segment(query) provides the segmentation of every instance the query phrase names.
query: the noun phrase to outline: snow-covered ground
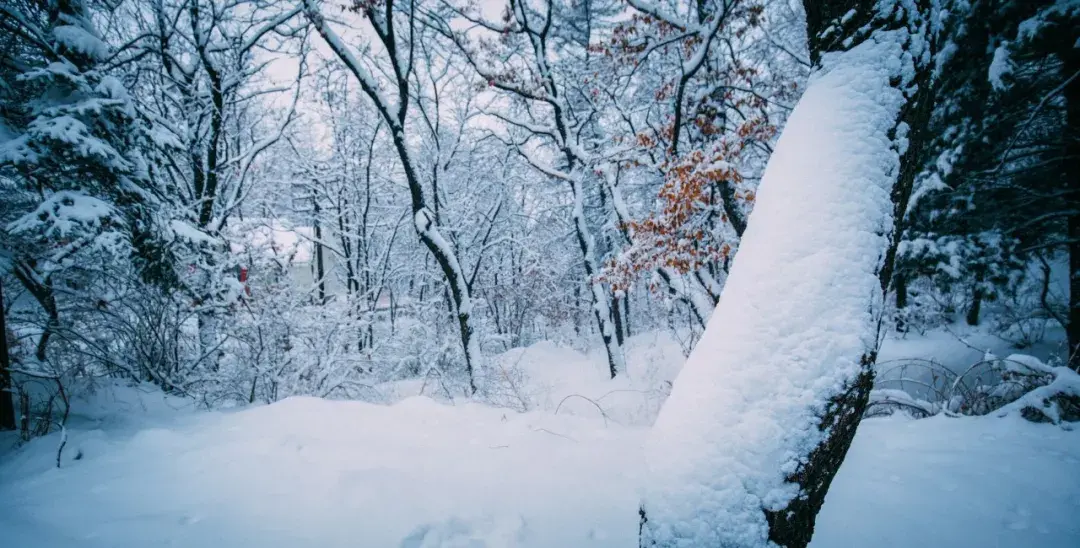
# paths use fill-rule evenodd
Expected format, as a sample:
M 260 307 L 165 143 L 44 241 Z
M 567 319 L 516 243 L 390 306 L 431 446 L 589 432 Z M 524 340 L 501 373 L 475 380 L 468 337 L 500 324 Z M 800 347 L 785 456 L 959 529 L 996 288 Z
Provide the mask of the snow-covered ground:
M 59 433 L 10 450 L 11 438 L 0 438 L 0 537 L 5 547 L 144 547 L 148 546 L 319 547 L 637 547 L 638 506 L 644 463 L 642 452 L 650 411 L 629 412 L 657 398 L 648 388 L 677 373 L 677 345 L 661 338 L 639 338 L 629 363 L 640 379 L 620 384 L 593 377 L 590 368 L 603 371 L 603 359 L 544 344 L 503 356 L 500 363 L 527 373 L 528 414 L 475 404 L 452 405 L 410 396 L 391 406 L 301 398 L 235 411 L 205 412 L 151 390 L 126 387 L 103 388 L 75 408 L 61 469 L 54 466 Z M 819 518 L 814 547 L 1078 546 L 1080 537 L 1080 433 L 1010 417 L 909 419 L 898 416 L 865 420 Z M 605 418 L 589 400 L 602 404 Z

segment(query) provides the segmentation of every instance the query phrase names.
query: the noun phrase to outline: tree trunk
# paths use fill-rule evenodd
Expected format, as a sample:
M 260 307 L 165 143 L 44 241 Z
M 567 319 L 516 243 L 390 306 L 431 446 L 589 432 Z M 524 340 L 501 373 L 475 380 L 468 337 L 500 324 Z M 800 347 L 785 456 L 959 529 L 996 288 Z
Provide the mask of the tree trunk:
M 896 330 L 902 333 L 906 333 L 908 328 L 904 315 L 904 311 L 908 305 L 908 297 L 907 276 L 901 272 L 896 274 L 894 281 L 896 316 Z
M 781 546 L 806 547 L 812 539 L 816 519 L 832 481 L 839 469 L 853 440 L 867 404 L 873 384 L 873 366 L 878 350 L 874 348 L 860 356 L 861 372 L 838 394 L 830 399 L 817 427 L 826 436 L 788 480 L 800 486 L 800 496 L 781 509 L 767 511 L 770 540 Z M 929 140 L 926 134 L 933 105 L 930 69 L 932 62 L 917 67 L 914 81 L 917 86 L 915 93 L 907 97 L 889 137 L 895 141 L 899 127 L 906 124 L 908 145 L 900 157 L 899 171 L 891 195 L 893 206 L 893 230 L 878 274 L 882 295 L 886 294 L 893 277 L 899 243 L 903 232 L 904 218 L 914 185 L 915 178 L 921 170 L 925 145 Z M 895 16 L 872 21 L 876 0 L 803 0 L 807 14 L 812 57 L 820 64 L 821 52 L 851 49 L 845 42 L 864 24 L 856 21 L 863 18 L 885 30 L 898 24 Z M 927 21 L 930 16 L 929 0 L 917 0 L 913 4 L 920 13 L 909 13 L 902 19 Z M 831 42 L 821 39 L 829 25 L 841 22 L 851 9 L 857 14 L 845 24 L 839 23 L 844 30 L 830 34 L 835 37 Z M 809 26 L 809 13 L 813 10 L 819 16 L 830 15 Z M 875 329 L 880 336 L 881 322 Z
M 1080 79 L 1075 78 L 1075 74 L 1080 70 L 1080 52 L 1074 47 L 1067 48 L 1063 55 L 1062 75 L 1066 78 L 1074 78 L 1064 91 L 1067 115 L 1064 162 L 1064 176 L 1071 192 L 1069 198 L 1073 205 L 1074 211 L 1080 208 Z M 1069 216 L 1067 231 L 1070 274 L 1069 309 L 1067 332 L 1069 347 L 1069 366 L 1080 373 L 1080 213 Z
M 762 179 L 757 205 L 732 266 L 725 292 L 700 343 L 688 360 L 652 432 L 647 454 L 653 474 L 641 510 L 641 546 L 668 548 L 673 546 L 806 547 L 812 538 L 817 514 L 855 435 L 871 390 L 886 289 L 892 281 L 903 218 L 916 174 L 920 171 L 931 102 L 929 56 L 911 50 L 925 43 L 912 38 L 928 22 L 930 0 L 902 4 L 872 0 L 805 0 L 811 53 L 817 75 L 791 115 Z
M 393 83 L 398 93 L 398 102 L 395 113 L 380 91 L 380 85 L 359 62 L 353 51 L 345 45 L 341 38 L 330 26 L 313 0 L 304 0 L 306 15 L 326 44 L 353 75 L 378 111 L 383 123 L 387 124 L 395 151 L 402 166 L 409 192 L 414 228 L 419 238 L 439 266 L 450 290 L 458 322 L 469 394 L 476 394 L 474 368 L 478 366 L 481 355 L 478 344 L 474 336 L 473 303 L 466 275 L 458 259 L 456 250 L 444 236 L 437 215 L 426 204 L 422 185 L 406 139 L 406 119 L 409 83 L 408 78 L 412 66 L 402 67 L 398 55 L 399 39 L 392 30 L 378 36 L 386 50 L 388 60 L 394 68 L 395 76 Z M 385 5 L 388 13 L 392 11 L 392 1 L 388 0 Z
M 624 370 L 624 363 L 619 328 L 613 320 L 613 312 L 609 296 L 610 292 L 605 289 L 602 282 L 597 279 L 600 269 L 595 254 L 595 242 L 592 234 L 587 225 L 584 214 L 584 191 L 579 177 L 571 180 L 571 189 L 574 202 L 572 217 L 576 236 L 582 255 L 586 279 L 592 299 L 592 310 L 604 344 L 611 378 L 615 378 L 618 373 Z M 572 157 L 568 157 L 568 162 L 572 165 L 574 161 Z
M 313 227 L 315 240 L 315 260 L 319 305 L 326 304 L 325 270 L 322 234 L 320 219 L 321 210 L 317 196 L 313 195 L 314 213 Z
M 983 296 L 981 287 L 982 275 L 976 277 L 976 282 L 972 290 L 972 298 L 966 317 L 966 323 L 970 326 L 978 326 L 981 314 L 981 308 L 983 300 Z
M 14 392 L 11 374 L 11 368 L 9 350 L 9 342 L 7 338 L 6 317 L 6 310 L 4 306 L 3 291 L 3 280 L 0 278 L 0 430 L 16 430 L 16 420 L 14 406 Z

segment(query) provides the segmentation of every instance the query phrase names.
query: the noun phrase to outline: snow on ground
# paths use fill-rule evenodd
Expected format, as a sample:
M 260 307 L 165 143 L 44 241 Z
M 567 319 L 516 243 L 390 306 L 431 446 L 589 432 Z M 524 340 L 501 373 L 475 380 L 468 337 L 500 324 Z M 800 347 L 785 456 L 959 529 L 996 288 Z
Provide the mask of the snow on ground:
M 987 328 L 958 324 L 921 333 L 914 332 L 904 335 L 893 334 L 884 340 L 877 359 L 879 373 L 886 373 L 892 364 L 915 358 L 931 359 L 953 371 L 960 372 L 982 359 L 987 352 L 1000 356 L 1021 352 L 1035 356 L 1045 363 L 1065 358 L 1065 334 L 1060 328 L 1047 332 L 1043 340 L 1028 348 L 1018 348 L 1011 342 L 988 332 Z
M 54 469 L 57 435 L 34 441 L 0 464 L 0 531 L 17 531 L 26 546 L 142 547 L 147 546 L 368 546 L 372 547 L 503 546 L 630 546 L 635 542 L 637 517 L 634 477 L 639 469 L 641 430 L 608 428 L 594 420 L 546 414 L 520 414 L 475 404 L 448 406 L 417 396 L 389 406 L 298 397 L 238 412 L 193 413 L 164 427 L 105 431 L 71 431 L 62 469 Z
M 820 512 L 812 548 L 873 546 L 877 548 L 938 547 L 1080 547 L 1080 523 L 1075 519 L 1080 507 L 1080 432 L 1030 423 L 1017 418 L 949 418 L 942 416 L 919 420 L 896 416 L 864 420 Z
M 528 374 L 527 393 L 536 394 L 536 411 L 524 413 L 472 404 L 447 405 L 412 396 L 390 406 L 295 397 L 272 405 L 222 412 L 194 411 L 188 402 L 147 389 L 120 387 L 100 390 L 74 409 L 62 469 L 54 468 L 58 433 L 11 450 L 11 438 L 0 438 L 0 534 L 5 546 L 41 548 L 178 546 L 287 547 L 637 547 L 637 513 L 644 463 L 642 445 L 648 430 L 634 422 L 649 415 L 630 411 L 650 401 L 631 391 L 677 373 L 678 345 L 655 335 L 639 337 L 628 361 L 634 381 L 603 381 L 603 356 L 587 356 L 545 343 L 501 357 Z M 819 518 L 813 547 L 1063 547 L 1080 545 L 1080 433 L 1011 418 L 935 418 L 919 420 L 891 417 L 865 420 Z M 607 422 L 588 401 L 572 398 L 553 414 L 565 394 L 581 394 L 604 405 Z

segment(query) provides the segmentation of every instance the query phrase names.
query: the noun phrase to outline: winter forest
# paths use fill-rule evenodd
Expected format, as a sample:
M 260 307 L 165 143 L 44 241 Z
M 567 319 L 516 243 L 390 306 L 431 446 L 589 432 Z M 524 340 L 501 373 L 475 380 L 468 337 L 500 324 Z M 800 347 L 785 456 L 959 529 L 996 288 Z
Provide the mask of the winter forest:
M 0 0 L 0 545 L 7 547 L 280 546 L 435 547 L 1065 547 L 1080 545 L 1080 257 L 1080 0 Z

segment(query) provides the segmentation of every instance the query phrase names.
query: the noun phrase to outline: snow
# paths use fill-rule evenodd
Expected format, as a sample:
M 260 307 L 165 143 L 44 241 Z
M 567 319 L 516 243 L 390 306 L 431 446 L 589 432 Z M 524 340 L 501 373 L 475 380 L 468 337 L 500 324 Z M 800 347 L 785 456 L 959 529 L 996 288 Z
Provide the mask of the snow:
M 514 409 L 540 410 L 561 415 L 576 415 L 625 426 L 648 426 L 652 424 L 684 360 L 679 343 L 669 333 L 655 332 L 629 337 L 623 347 L 626 353 L 626 373 L 611 380 L 604 349 L 596 349 L 591 356 L 544 340 L 527 348 L 513 349 L 492 360 L 497 386 L 488 387 L 489 397 Z
M 1049 384 L 1037 388 L 1025 394 L 1019 399 L 999 410 L 995 414 L 999 416 L 1007 416 L 1011 414 L 1020 414 L 1027 408 L 1037 409 L 1048 422 L 1059 423 L 1063 421 L 1061 404 L 1057 399 L 1061 397 L 1070 398 L 1074 401 L 1080 402 L 1080 375 L 1067 367 L 1062 366 L 1054 368 L 1049 368 L 1039 362 L 1037 366 L 1026 360 L 1022 365 L 1027 368 L 1053 375 L 1053 379 Z
M 260 250 L 269 258 L 281 257 L 294 264 L 309 264 L 314 256 L 314 228 L 306 226 L 290 226 L 279 219 L 255 219 L 246 222 L 239 232 L 237 240 L 231 244 L 232 252 L 243 253 L 249 249 Z M 185 237 L 197 242 L 199 232 L 193 229 L 189 231 L 177 231 L 178 236 Z M 178 228 L 175 224 L 174 231 Z
M 949 418 L 941 416 L 920 420 L 895 417 L 864 420 L 819 514 L 811 547 L 871 546 L 882 548 L 984 546 L 1008 547 L 1035 546 L 1047 548 L 1075 546 L 1080 542 L 1080 526 L 1074 516 L 1080 508 L 1080 479 L 1074 471 L 1080 463 L 1080 434 L 1054 426 L 1030 424 L 1018 418 Z
M 59 191 L 46 197 L 37 208 L 9 224 L 7 229 L 14 233 L 43 229 L 47 236 L 58 238 L 68 237 L 80 229 L 101 226 L 106 219 L 116 221 L 115 212 L 110 204 L 94 197 L 75 191 Z
M 1004 78 L 1012 73 L 1012 64 L 1008 48 L 1009 44 L 1007 41 L 995 49 L 992 61 L 989 67 L 988 78 L 994 90 L 1000 91 L 1005 89 L 1007 85 Z
M 118 385 L 97 390 L 89 402 L 76 402 L 61 469 L 55 467 L 58 432 L 9 452 L 9 438 L 0 438 L 0 529 L 7 546 L 51 548 L 81 547 L 140 548 L 145 546 L 324 547 L 636 547 L 637 513 L 646 429 L 604 422 L 597 416 L 514 412 L 472 404 L 450 406 L 415 396 L 390 406 L 299 397 L 233 412 L 196 412 L 188 401 L 165 396 L 151 388 Z M 1080 433 L 1009 417 L 907 419 L 896 416 L 864 421 L 819 517 L 814 548 L 1001 546 L 1069 547 L 1080 543 L 1080 525 L 1073 519 L 1080 508 L 1080 484 L 1074 471 L 1080 462 Z M 536 357 L 559 357 L 551 345 L 536 349 Z M 606 359 L 597 354 L 592 367 L 602 374 Z M 562 348 L 562 357 L 577 360 L 581 355 Z
M 798 491 L 783 480 L 821 439 L 816 411 L 859 371 L 859 358 L 877 345 L 873 304 L 879 308 L 882 295 L 876 272 L 887 242 L 892 208 L 889 196 L 898 166 L 897 154 L 887 136 L 904 101 L 900 92 L 889 85 L 890 78 L 903 74 L 902 51 L 895 34 L 879 33 L 845 53 L 829 55 L 791 115 L 765 171 L 755 208 L 721 299 L 697 348 L 689 359 L 658 418 L 648 445 L 649 480 L 644 499 L 650 537 L 661 546 L 766 546 L 768 527 L 763 509 L 781 509 Z
M 171 220 L 169 225 L 174 235 L 179 238 L 195 243 L 204 243 L 211 244 L 215 243 L 214 238 L 207 234 L 199 230 L 190 224 L 178 219 L 176 220 Z
M 636 538 L 637 500 L 633 472 L 639 470 L 641 430 L 606 428 L 596 421 L 546 414 L 519 414 L 476 404 L 447 406 L 416 396 L 389 407 L 364 403 L 295 398 L 238 412 L 190 414 L 168 426 L 126 431 L 73 431 L 62 469 L 52 468 L 56 437 L 37 440 L 1 467 L 0 530 L 21 529 L 31 540 L 38 531 L 51 534 L 27 546 L 144 546 L 166 544 L 188 546 L 627 546 Z
M 81 26 L 71 25 L 58 25 L 51 30 L 58 43 L 62 44 L 72 50 L 83 54 L 94 59 L 107 59 L 109 52 L 109 48 L 102 40 Z

